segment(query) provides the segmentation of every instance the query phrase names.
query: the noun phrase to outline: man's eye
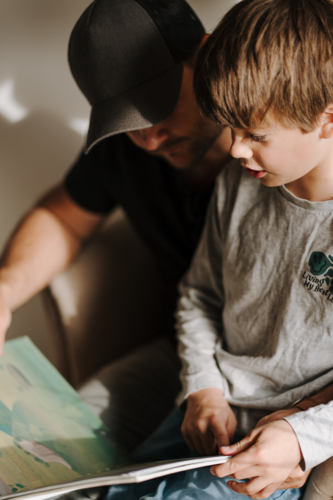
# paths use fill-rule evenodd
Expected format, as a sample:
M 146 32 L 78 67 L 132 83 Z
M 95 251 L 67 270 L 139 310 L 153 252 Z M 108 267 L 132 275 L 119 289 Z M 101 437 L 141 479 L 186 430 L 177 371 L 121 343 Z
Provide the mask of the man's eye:
M 262 142 L 264 141 L 266 137 L 265 135 L 261 136 L 259 136 L 251 135 L 250 138 L 252 141 L 257 142 Z

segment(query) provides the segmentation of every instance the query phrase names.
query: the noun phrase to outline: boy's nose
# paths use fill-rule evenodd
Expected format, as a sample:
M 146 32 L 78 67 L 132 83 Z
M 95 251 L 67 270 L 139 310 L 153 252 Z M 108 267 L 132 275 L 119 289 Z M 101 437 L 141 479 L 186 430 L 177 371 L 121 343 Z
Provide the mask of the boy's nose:
M 233 141 L 230 149 L 230 153 L 232 157 L 237 158 L 243 158 L 247 159 L 252 157 L 253 153 L 251 149 L 248 145 L 246 145 L 242 139 L 237 137 L 238 138 L 233 138 Z

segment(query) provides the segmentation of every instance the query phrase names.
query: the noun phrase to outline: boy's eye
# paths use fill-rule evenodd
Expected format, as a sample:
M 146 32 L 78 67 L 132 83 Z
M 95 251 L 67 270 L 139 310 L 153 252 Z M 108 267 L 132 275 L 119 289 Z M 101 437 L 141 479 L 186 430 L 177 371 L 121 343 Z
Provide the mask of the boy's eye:
M 266 135 L 259 136 L 253 135 L 251 133 L 250 138 L 251 140 L 255 142 L 263 142 L 265 140 L 266 136 Z

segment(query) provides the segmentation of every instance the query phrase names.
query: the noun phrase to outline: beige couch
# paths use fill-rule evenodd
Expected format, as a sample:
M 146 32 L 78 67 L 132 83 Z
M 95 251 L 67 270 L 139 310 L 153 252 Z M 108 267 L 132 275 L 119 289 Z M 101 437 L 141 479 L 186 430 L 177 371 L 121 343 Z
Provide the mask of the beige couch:
M 159 335 L 164 306 L 165 291 L 161 280 L 155 268 L 153 259 L 149 252 L 139 239 L 121 210 L 116 210 L 112 215 L 103 229 L 87 246 L 67 271 L 57 276 L 43 295 L 44 302 L 51 320 L 54 342 L 57 351 L 54 363 L 59 370 L 72 385 L 77 387 L 101 366 L 116 359 Z
M 45 305 L 52 321 L 53 343 L 56 347 L 55 365 L 66 378 L 76 387 L 102 366 L 122 356 L 158 336 L 161 331 L 161 320 L 165 311 L 165 290 L 157 272 L 151 255 L 141 242 L 121 210 L 116 210 L 100 233 L 84 250 L 68 270 L 55 278 L 50 286 L 43 294 Z M 321 500 L 333 498 L 333 459 L 317 467 L 310 478 L 304 500 Z

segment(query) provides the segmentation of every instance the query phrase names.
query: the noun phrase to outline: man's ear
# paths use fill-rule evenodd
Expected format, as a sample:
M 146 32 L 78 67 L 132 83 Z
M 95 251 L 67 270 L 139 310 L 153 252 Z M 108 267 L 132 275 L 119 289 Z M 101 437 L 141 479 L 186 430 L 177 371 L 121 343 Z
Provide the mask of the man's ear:
M 330 104 L 325 110 L 323 114 L 321 128 L 321 134 L 322 138 L 324 138 L 328 139 L 333 137 L 333 104 Z
M 207 34 L 204 34 L 200 40 L 199 47 L 200 48 L 201 48 L 207 39 L 208 38 L 210 37 L 210 34 L 206 33 Z

